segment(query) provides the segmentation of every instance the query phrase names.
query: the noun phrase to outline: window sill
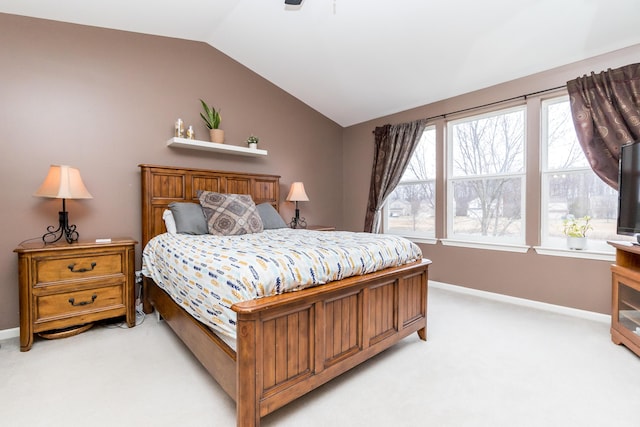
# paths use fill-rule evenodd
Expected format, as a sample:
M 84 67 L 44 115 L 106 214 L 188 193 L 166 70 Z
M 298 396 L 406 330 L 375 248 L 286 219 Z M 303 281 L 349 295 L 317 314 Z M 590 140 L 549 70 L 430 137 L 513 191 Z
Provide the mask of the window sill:
M 467 248 L 482 249 L 502 251 L 511 252 L 521 253 L 525 253 L 529 250 L 529 246 L 523 245 L 500 243 L 477 242 L 471 241 L 466 241 L 446 239 L 441 239 L 442 244 L 446 246 L 466 247 Z
M 427 237 L 402 236 L 415 243 L 428 244 L 435 244 L 440 240 L 444 246 L 449 246 L 478 249 L 502 251 L 520 253 L 526 253 L 531 247 L 525 245 L 521 245 L 502 243 L 493 243 L 431 238 Z M 587 259 L 615 262 L 615 254 L 613 249 L 610 251 L 606 249 L 592 250 L 573 250 L 565 248 L 546 246 L 547 247 L 538 246 L 534 246 L 533 249 L 540 255 L 565 257 Z M 396 233 L 387 233 L 391 235 Z
M 426 244 L 437 244 L 438 240 L 437 238 L 430 237 L 426 237 L 406 236 L 402 236 L 409 240 L 415 243 Z
M 399 236 L 407 239 L 415 243 L 432 244 L 436 244 L 438 241 L 438 239 L 432 236 L 424 235 L 412 234 L 399 232 L 389 231 L 383 231 L 384 234 Z
M 615 260 L 615 253 L 613 252 L 598 250 L 574 250 L 565 248 L 543 247 L 536 246 L 534 249 L 537 254 L 541 255 L 565 257 L 599 260 L 614 262 Z

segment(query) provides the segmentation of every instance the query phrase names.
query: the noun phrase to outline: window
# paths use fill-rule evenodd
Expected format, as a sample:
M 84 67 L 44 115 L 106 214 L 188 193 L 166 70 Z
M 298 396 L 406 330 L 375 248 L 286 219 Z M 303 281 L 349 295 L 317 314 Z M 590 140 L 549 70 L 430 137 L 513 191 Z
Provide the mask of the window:
M 410 237 L 422 237 L 433 238 L 435 234 L 435 189 L 436 167 L 436 136 L 435 127 L 426 127 L 411 160 L 398 185 L 386 201 L 384 211 L 384 229 L 386 233 L 398 234 Z
M 447 234 L 450 239 L 493 243 L 524 244 L 524 218 L 525 160 L 525 107 L 517 107 L 448 122 Z
M 563 222 L 566 218 L 572 216 L 576 218 L 587 216 L 591 217 L 592 230 L 588 231 L 589 243 L 587 250 L 611 250 L 605 240 L 622 240 L 627 238 L 616 235 L 617 213 L 617 191 L 605 184 L 591 169 L 577 139 L 572 119 L 568 97 L 564 96 L 543 101 L 542 106 L 542 185 L 541 216 L 542 220 L 541 241 L 542 246 L 552 248 L 566 248 L 566 238 L 562 233 Z
M 527 237 L 541 254 L 606 259 L 613 250 L 606 240 L 633 240 L 633 237 L 616 235 L 618 192 L 603 182 L 592 170 L 577 140 L 567 96 L 548 95 L 534 99 L 530 98 L 521 105 L 444 121 L 426 128 L 411 161 L 398 186 L 386 202 L 383 219 L 385 232 L 416 238 L 434 239 L 437 234 L 445 235 L 444 244 L 514 251 L 526 250 L 526 179 L 528 175 L 533 189 L 540 181 L 540 194 L 528 194 L 529 200 L 539 196 L 539 204 L 529 214 L 540 227 L 539 233 Z M 588 233 L 587 249 L 569 251 L 563 229 L 564 220 L 570 217 L 580 218 L 590 216 L 592 228 Z M 526 170 L 527 135 L 537 135 L 540 128 L 540 141 L 533 141 L 528 150 L 539 149 L 540 169 Z M 436 209 L 436 191 L 445 196 L 446 207 Z M 436 144 L 446 147 L 441 160 L 436 160 Z M 445 173 L 438 172 L 445 182 L 436 182 L 436 167 L 445 166 Z M 444 228 L 436 231 L 436 211 L 446 215 L 437 225 Z M 537 127 L 527 130 L 527 125 Z

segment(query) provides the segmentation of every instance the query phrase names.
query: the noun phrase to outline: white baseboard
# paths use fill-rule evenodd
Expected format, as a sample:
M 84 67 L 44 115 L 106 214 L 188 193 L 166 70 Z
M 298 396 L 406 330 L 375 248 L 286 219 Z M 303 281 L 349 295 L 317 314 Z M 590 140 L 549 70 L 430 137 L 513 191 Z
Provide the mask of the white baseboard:
M 2 330 L 0 330 L 0 341 L 14 338 L 19 337 L 19 327 L 15 328 L 8 329 Z
M 429 287 L 438 288 L 445 290 L 467 294 L 479 297 L 498 301 L 552 312 L 610 324 L 611 322 L 611 316 L 609 315 L 552 304 L 521 298 L 485 291 L 429 280 Z

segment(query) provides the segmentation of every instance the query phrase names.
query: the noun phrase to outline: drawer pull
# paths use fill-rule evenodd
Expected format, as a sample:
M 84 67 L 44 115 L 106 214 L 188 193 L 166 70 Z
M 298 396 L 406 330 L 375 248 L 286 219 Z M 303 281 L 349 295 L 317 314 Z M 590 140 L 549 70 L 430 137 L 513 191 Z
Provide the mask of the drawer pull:
M 68 268 L 71 272 L 76 273 L 81 273 L 91 271 L 95 268 L 97 264 L 96 262 L 92 262 L 91 264 L 91 268 L 80 268 L 76 270 L 74 270 L 74 268 L 76 264 L 74 263 L 68 265 Z
M 86 305 L 91 304 L 96 300 L 97 296 L 96 294 L 93 294 L 91 298 L 91 301 L 83 301 L 76 303 L 75 302 L 75 298 L 69 298 L 68 302 L 73 306 L 82 306 Z

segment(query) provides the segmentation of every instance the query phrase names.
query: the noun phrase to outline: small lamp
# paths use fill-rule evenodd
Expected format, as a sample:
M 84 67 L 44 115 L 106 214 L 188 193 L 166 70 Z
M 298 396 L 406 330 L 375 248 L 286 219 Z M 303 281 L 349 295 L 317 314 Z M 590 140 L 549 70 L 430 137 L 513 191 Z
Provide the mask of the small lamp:
M 286 200 L 295 202 L 295 218 L 294 216 L 289 224 L 290 228 L 306 228 L 307 226 L 306 222 L 304 218 L 300 218 L 298 206 L 298 201 L 310 201 L 305 191 L 304 186 L 302 182 L 294 182 L 291 186 Z
M 65 203 L 66 199 L 88 199 L 93 198 L 84 185 L 78 169 L 65 165 L 51 165 L 45 180 L 37 191 L 33 196 L 62 199 L 62 210 L 59 214 L 59 227 L 54 230 L 54 226 L 47 227 L 47 232 L 41 237 L 44 243 L 53 243 L 57 241 L 64 235 L 67 242 L 70 243 L 77 241 L 79 236 L 75 225 L 69 225 L 68 220 L 68 216 Z

